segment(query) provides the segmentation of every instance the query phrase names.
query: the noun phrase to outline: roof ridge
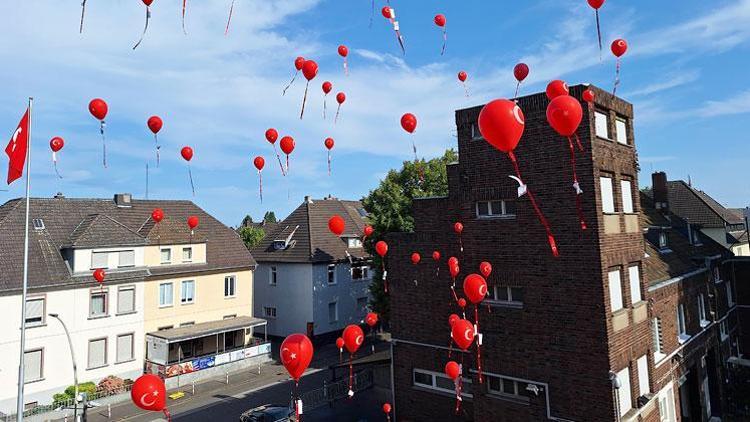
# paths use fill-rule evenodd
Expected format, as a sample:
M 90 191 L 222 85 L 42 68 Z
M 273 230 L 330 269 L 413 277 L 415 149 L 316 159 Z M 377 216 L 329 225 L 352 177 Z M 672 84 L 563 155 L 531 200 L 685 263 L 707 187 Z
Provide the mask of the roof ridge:
M 309 256 L 311 260 L 314 255 L 313 238 L 311 227 L 310 213 L 310 205 L 312 202 L 305 201 L 306 211 L 307 229 L 308 233 L 309 245 L 308 244 L 309 252 Z
M 730 223 L 724 215 L 716 209 L 714 205 L 708 202 L 702 195 L 704 195 L 709 198 L 718 205 L 722 207 L 725 211 L 729 211 L 729 210 L 704 191 L 695 188 L 689 184 L 682 180 L 678 181 L 687 187 L 689 191 L 703 203 L 725 223 Z
M 21 198 L 15 198 L 6 202 L 7 205 L 10 202 L 15 201 L 15 204 L 11 205 L 12 209 L 11 209 L 1 218 L 0 219 L 0 225 L 2 225 L 11 213 L 18 207 L 21 202 Z

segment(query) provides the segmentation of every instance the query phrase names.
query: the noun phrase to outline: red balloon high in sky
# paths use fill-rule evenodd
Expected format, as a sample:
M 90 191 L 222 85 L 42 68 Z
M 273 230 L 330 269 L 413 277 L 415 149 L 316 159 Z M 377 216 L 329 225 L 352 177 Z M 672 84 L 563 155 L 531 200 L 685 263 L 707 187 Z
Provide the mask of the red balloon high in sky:
M 59 179 L 63 179 L 59 172 L 57 168 L 57 154 L 64 146 L 64 139 L 61 137 L 53 137 L 50 141 L 50 148 L 52 151 L 52 157 L 54 170 Z
M 458 79 L 461 83 L 464 89 L 466 98 L 470 96 L 469 95 L 468 89 L 466 83 L 468 76 L 467 72 L 462 70 L 463 71 L 459 71 L 457 75 Z
M 549 100 L 552 100 L 557 97 L 563 95 L 569 95 L 569 89 L 567 83 L 561 80 L 552 80 L 548 85 L 546 89 L 546 94 Z
M 331 82 L 329 81 L 324 81 L 322 85 L 322 89 L 324 93 L 324 103 L 323 116 L 325 120 L 326 118 L 327 104 L 327 96 L 332 90 L 333 86 Z
M 288 84 L 283 90 L 282 95 L 286 95 L 285 94 L 287 90 L 294 82 L 296 78 L 296 77 L 302 69 L 305 62 L 306 61 L 304 57 L 300 56 L 298 56 L 294 61 L 295 72 L 291 80 Z
M 90 112 L 94 117 L 100 121 L 100 133 L 102 138 L 103 154 L 103 165 L 106 169 L 107 165 L 106 154 L 106 149 L 105 130 L 106 124 L 105 119 L 108 113 L 108 107 L 107 103 L 103 100 L 99 98 L 94 98 L 96 99 L 91 100 L 88 107 Z
M 265 159 L 261 156 L 256 156 L 253 161 L 253 163 L 258 172 L 259 182 L 259 193 L 260 201 L 262 204 L 263 198 L 263 192 L 262 175 L 262 171 L 265 165 Z M 282 169 L 283 172 L 283 166 Z
M 445 50 L 447 42 L 447 30 L 446 26 L 447 20 L 444 14 L 437 14 L 434 18 L 434 23 L 442 30 L 443 42 L 441 50 L 441 56 L 444 55 Z
M 343 105 L 347 98 L 345 93 L 343 92 L 338 92 L 336 96 L 336 100 L 338 104 L 338 105 L 334 121 L 334 124 L 336 124 L 340 113 L 341 106 Z
M 153 0 L 142 0 L 142 1 L 146 7 L 145 24 L 145 26 L 142 33 L 140 38 L 134 46 L 133 45 L 133 50 L 135 50 L 142 42 L 148 29 L 149 21 L 151 17 L 150 5 L 153 3 Z
M 156 152 L 157 167 L 159 167 L 160 161 L 160 147 L 158 143 L 158 138 L 157 134 L 159 133 L 163 126 L 163 120 L 158 116 L 155 115 L 150 117 L 147 121 L 147 125 L 150 130 L 154 135 L 155 142 Z
M 600 55 L 600 60 L 601 62 L 602 42 L 601 30 L 600 25 L 599 10 L 602 6 L 606 0 L 587 0 L 589 6 L 593 8 L 595 12 L 596 24 L 597 29 L 598 43 Z
M 349 73 L 348 70 L 348 66 L 347 57 L 349 53 L 348 47 L 344 45 L 340 45 L 337 50 L 338 54 L 343 58 L 343 65 L 346 77 Z
M 616 95 L 616 91 L 620 83 L 620 77 L 621 57 L 627 52 L 628 46 L 627 42 L 623 39 L 616 39 L 611 45 L 611 49 L 612 53 L 616 56 L 616 70 L 615 81 L 613 91 L 613 95 Z
M 181 155 L 184 160 L 188 163 L 188 170 L 190 183 L 193 196 L 195 196 L 195 191 L 193 179 L 190 165 L 190 161 L 192 160 L 194 154 L 193 150 L 190 146 L 186 146 L 181 149 Z
M 408 133 L 413 134 L 417 127 L 417 118 L 414 114 L 410 113 L 406 113 L 402 115 L 400 122 L 403 129 Z M 418 161 L 417 151 L 415 141 L 413 135 L 411 138 L 412 143 L 415 162 Z
M 289 156 L 295 148 L 296 143 L 294 139 L 290 136 L 283 136 L 280 141 L 280 147 L 282 151 L 286 154 L 286 168 L 285 173 L 288 174 L 289 170 Z
M 266 140 L 272 144 L 275 154 L 279 163 L 282 175 L 286 177 L 286 172 L 283 165 L 279 154 L 276 148 L 276 142 L 279 135 L 277 130 L 273 128 L 269 128 L 265 133 Z
M 331 150 L 333 149 L 335 142 L 333 138 L 329 137 L 324 140 L 324 145 L 327 150 L 327 156 L 328 174 L 330 177 L 331 173 Z
M 315 78 L 318 72 L 318 66 L 316 62 L 312 60 L 306 60 L 302 67 L 303 76 L 307 79 L 304 94 L 301 111 L 300 118 L 301 119 L 303 118 L 308 89 L 310 81 Z
M 396 14 L 395 9 L 389 6 L 385 6 L 380 10 L 383 17 L 389 20 L 392 26 L 400 46 L 403 54 L 405 55 L 405 48 L 403 38 L 400 32 L 400 28 L 399 23 L 396 19 Z
M 517 85 L 515 93 L 514 98 L 518 97 L 519 88 L 521 83 L 525 80 L 528 75 L 530 70 L 528 65 L 522 62 L 517 64 L 516 64 L 513 70 L 514 76 L 517 81 Z

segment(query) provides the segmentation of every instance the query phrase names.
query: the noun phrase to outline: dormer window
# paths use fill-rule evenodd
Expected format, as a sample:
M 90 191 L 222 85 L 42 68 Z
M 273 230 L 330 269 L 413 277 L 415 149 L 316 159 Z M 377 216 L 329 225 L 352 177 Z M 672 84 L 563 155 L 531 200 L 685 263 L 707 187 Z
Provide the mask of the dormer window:
M 659 243 L 659 250 L 662 252 L 668 252 L 670 251 L 668 243 L 668 238 L 666 232 L 663 231 L 659 233 L 658 241 Z
M 347 244 L 348 248 L 362 248 L 363 246 L 362 240 L 359 238 L 353 237 L 349 237 L 351 238 L 347 238 Z
M 37 230 L 43 230 L 45 229 L 45 225 L 43 220 L 41 219 L 33 219 L 32 221 L 34 229 Z
M 286 241 L 282 240 L 276 240 L 273 242 L 273 246 L 274 250 L 281 250 L 286 249 L 287 245 Z

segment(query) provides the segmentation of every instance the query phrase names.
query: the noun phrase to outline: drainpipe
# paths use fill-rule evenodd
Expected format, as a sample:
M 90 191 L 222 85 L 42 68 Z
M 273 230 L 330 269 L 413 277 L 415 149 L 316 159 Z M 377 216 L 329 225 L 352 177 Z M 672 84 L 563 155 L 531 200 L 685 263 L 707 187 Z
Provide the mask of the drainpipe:
M 609 380 L 611 381 L 614 406 L 616 421 L 620 422 L 620 409 L 619 396 L 618 391 L 621 386 L 621 384 L 618 378 L 616 373 L 612 371 L 609 371 Z

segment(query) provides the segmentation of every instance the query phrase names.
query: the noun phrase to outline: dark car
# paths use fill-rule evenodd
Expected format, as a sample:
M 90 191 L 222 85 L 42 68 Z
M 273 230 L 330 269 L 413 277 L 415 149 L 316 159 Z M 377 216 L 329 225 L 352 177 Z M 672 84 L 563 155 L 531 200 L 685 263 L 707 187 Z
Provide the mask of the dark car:
M 270 404 L 257 407 L 244 412 L 240 417 L 240 422 L 287 422 L 294 421 L 294 411 L 287 406 L 281 405 L 272 405 Z

